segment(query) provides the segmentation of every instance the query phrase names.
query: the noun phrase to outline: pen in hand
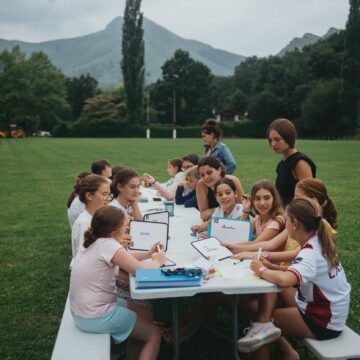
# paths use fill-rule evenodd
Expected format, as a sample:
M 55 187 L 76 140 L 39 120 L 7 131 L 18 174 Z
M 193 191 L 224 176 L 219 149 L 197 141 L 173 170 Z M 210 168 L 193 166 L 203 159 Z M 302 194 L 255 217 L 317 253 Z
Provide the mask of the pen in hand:
M 257 256 L 257 260 L 259 260 L 261 255 L 262 248 L 260 247 L 259 247 Z

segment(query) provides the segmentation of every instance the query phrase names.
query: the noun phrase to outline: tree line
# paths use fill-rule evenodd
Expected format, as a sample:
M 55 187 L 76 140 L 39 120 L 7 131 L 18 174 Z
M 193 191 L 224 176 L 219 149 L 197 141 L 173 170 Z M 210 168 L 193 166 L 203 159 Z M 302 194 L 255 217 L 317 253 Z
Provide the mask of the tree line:
M 148 119 L 153 127 L 155 123 L 162 127 L 176 126 L 193 128 L 198 132 L 198 126 L 207 118 L 212 116 L 214 112 L 229 108 L 240 115 L 241 123 L 229 126 L 225 133 L 230 136 L 262 136 L 269 123 L 276 118 L 285 117 L 294 121 L 301 135 L 311 137 L 327 137 L 354 136 L 360 122 L 360 0 L 350 0 L 350 11 L 345 30 L 302 49 L 289 52 L 283 56 L 249 57 L 236 67 L 232 76 L 225 77 L 215 76 L 206 65 L 191 58 L 189 52 L 179 49 L 162 65 L 162 79 L 144 88 L 144 48 L 142 27 L 141 0 L 128 0 L 125 9 L 123 35 L 123 58 L 121 66 L 124 77 L 124 84 L 115 89 L 104 90 L 98 89 L 97 81 L 88 74 L 67 79 L 51 62 L 45 53 L 37 52 L 27 58 L 18 47 L 0 53 L 0 129 L 16 123 L 30 135 L 38 130 L 47 130 L 59 136 L 140 136 Z M 197 135 L 189 131 L 190 136 Z

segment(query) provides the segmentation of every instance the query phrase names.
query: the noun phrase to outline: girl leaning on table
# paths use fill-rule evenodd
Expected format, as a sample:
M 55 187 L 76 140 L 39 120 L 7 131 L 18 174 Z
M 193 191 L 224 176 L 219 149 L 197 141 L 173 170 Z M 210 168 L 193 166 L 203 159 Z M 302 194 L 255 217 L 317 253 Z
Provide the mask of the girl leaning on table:
M 154 244 L 148 252 L 129 253 L 120 243 L 126 229 L 126 219 L 122 210 L 109 206 L 98 209 L 95 213 L 91 222 L 91 227 L 86 231 L 84 245 L 79 250 L 75 258 L 72 269 L 70 283 L 70 302 L 72 315 L 77 326 L 83 331 L 97 333 L 110 333 L 116 343 L 122 342 L 129 337 L 134 340 L 143 344 L 137 359 L 157 359 L 161 338 L 161 329 L 152 322 L 152 318 L 147 315 L 143 316 L 143 312 L 140 305 L 117 297 L 115 281 L 119 267 L 133 275 L 137 268 L 157 268 L 165 263 L 165 256 L 163 252 L 157 250 L 158 243 Z M 151 258 L 151 262 L 143 262 L 139 260 Z M 128 346 L 132 346 L 136 343 L 130 342 Z
M 244 193 L 241 183 L 238 178 L 232 175 L 225 175 L 224 166 L 219 160 L 212 156 L 206 156 L 199 161 L 198 168 L 200 175 L 200 179 L 197 184 L 196 191 L 197 201 L 201 219 L 205 221 L 209 220 L 212 216 L 214 211 L 219 205 L 215 197 L 214 187 L 216 182 L 220 179 L 223 178 L 231 179 L 234 183 L 236 188 L 236 202 L 241 204 L 241 200 Z
M 114 198 L 109 205 L 120 209 L 128 216 L 136 220 L 142 220 L 143 218 L 139 207 L 137 202 L 141 194 L 140 191 L 140 178 L 138 174 L 132 169 L 124 167 L 117 172 L 112 182 L 111 187 L 112 194 L 114 195 Z
M 172 159 L 168 160 L 167 167 L 167 171 L 170 178 L 167 182 L 163 183 L 156 181 L 155 177 L 147 173 L 143 173 L 144 183 L 144 187 L 154 187 L 159 195 L 163 197 L 167 200 L 170 201 L 175 199 L 175 195 L 178 183 L 183 179 L 184 175 L 182 168 L 182 160 L 178 159 Z
M 215 182 L 214 188 L 215 198 L 219 205 L 214 211 L 212 217 L 219 217 L 223 218 L 236 219 L 240 218 L 243 214 L 243 205 L 236 202 L 237 199 L 236 186 L 233 180 L 229 178 L 221 178 Z M 191 230 L 195 233 L 200 233 L 206 231 L 211 219 L 210 219 L 199 225 L 192 225 Z
M 299 254 L 286 271 L 269 269 L 261 260 L 253 260 L 251 268 L 259 277 L 287 289 L 283 291 L 292 291 L 291 287 L 297 287 L 296 295 L 292 299 L 284 308 L 279 308 L 268 316 L 273 318 L 274 325 L 270 326 L 259 323 L 254 323 L 245 337 L 239 340 L 239 350 L 249 352 L 259 349 L 255 354 L 255 358 L 264 359 L 268 358 L 268 348 L 261 346 L 277 339 L 280 333 L 280 330 L 275 335 L 274 329 L 279 328 L 284 336 L 291 336 L 313 338 L 320 340 L 332 339 L 340 335 L 344 328 L 348 316 L 351 288 L 346 279 L 345 273 L 341 265 L 336 252 L 335 239 L 336 234 L 331 226 L 322 216 L 320 207 L 316 201 L 302 196 L 293 200 L 286 208 L 286 227 L 291 237 L 297 240 L 301 247 Z M 278 344 L 286 358 L 299 359 L 298 355 L 284 337 L 279 337 Z

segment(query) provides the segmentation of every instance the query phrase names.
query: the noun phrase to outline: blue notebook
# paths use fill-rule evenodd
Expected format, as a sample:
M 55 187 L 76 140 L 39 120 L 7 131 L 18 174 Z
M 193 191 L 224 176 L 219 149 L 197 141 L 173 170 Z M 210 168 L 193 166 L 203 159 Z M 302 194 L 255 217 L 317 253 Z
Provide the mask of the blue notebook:
M 157 288 L 180 287 L 193 287 L 201 285 L 201 276 L 195 276 L 191 277 L 184 275 L 176 274 L 170 275 L 166 275 L 159 269 L 137 269 L 135 275 L 136 288 Z

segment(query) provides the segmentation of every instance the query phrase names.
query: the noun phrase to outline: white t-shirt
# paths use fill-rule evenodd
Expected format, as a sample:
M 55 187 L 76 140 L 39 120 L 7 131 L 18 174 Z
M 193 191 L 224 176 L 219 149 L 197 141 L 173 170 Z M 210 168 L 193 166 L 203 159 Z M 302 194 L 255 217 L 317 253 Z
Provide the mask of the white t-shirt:
M 243 208 L 242 204 L 236 204 L 234 208 L 230 214 L 225 218 L 233 219 L 237 219 L 243 215 Z M 224 210 L 222 206 L 220 206 L 216 208 L 212 216 L 213 217 L 220 217 L 224 218 Z
M 68 213 L 68 219 L 71 229 L 73 225 L 78 216 L 85 210 L 85 205 L 84 203 L 80 201 L 79 196 L 76 196 L 73 200 L 70 206 L 67 211 Z
M 72 252 L 73 258 L 74 258 L 79 248 L 79 246 L 83 244 L 84 240 L 84 234 L 86 230 L 90 227 L 92 218 L 92 215 L 85 210 L 78 216 L 78 217 L 74 223 L 72 228 L 72 232 L 71 236 L 72 240 Z
M 118 241 L 112 238 L 99 238 L 87 248 L 81 246 L 74 260 L 70 280 L 70 303 L 71 311 L 78 316 L 88 318 L 95 318 L 103 316 L 112 309 L 116 302 L 116 287 L 115 280 L 119 270 L 118 266 L 114 265 L 111 261 L 116 252 L 122 248 Z
M 167 182 L 163 183 L 160 184 L 168 190 L 170 190 L 177 186 L 178 182 L 182 180 L 184 177 L 184 172 L 180 171 L 174 177 L 170 178 Z
M 315 236 L 308 240 L 288 269 L 290 271 L 297 276 L 299 285 L 295 299 L 300 310 L 304 316 L 319 326 L 330 330 L 341 331 L 344 329 L 349 310 L 350 296 L 351 287 L 346 280 L 346 276 L 341 264 L 335 269 L 329 271 L 327 262 L 322 252 L 318 237 Z

